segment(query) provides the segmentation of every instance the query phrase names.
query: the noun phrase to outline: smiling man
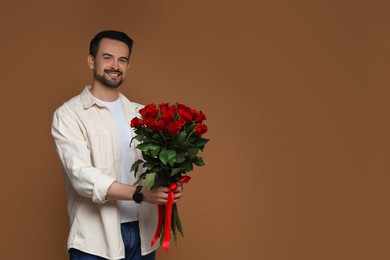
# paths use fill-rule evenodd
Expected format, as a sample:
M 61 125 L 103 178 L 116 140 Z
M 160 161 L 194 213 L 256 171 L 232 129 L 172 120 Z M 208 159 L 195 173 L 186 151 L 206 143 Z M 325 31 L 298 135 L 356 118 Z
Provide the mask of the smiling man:
M 115 31 L 104 31 L 99 33 L 91 40 L 90 51 L 87 62 L 93 73 L 93 84 L 85 87 L 81 93 L 65 103 L 56 110 L 53 117 L 52 132 L 60 159 L 63 166 L 70 221 L 70 230 L 67 247 L 71 260 L 115 259 L 136 260 L 154 260 L 157 243 L 152 248 L 150 244 L 157 225 L 157 204 L 166 204 L 168 196 L 168 188 L 160 187 L 150 191 L 142 186 L 132 186 L 137 177 L 130 173 L 131 164 L 143 156 L 131 141 L 134 134 L 130 126 L 130 120 L 137 116 L 137 112 L 142 106 L 127 99 L 119 90 L 126 77 L 133 40 L 123 32 Z M 182 197 L 182 189 L 180 186 L 175 192 L 175 203 Z
M 94 86 L 101 85 L 106 87 L 115 89 L 119 87 L 122 83 L 126 75 L 126 72 L 129 67 L 129 52 L 132 45 L 128 45 L 123 42 L 107 38 L 102 38 L 98 45 L 98 49 L 94 48 L 94 41 L 92 44 L 90 54 L 88 57 L 88 65 L 93 71 L 95 82 Z

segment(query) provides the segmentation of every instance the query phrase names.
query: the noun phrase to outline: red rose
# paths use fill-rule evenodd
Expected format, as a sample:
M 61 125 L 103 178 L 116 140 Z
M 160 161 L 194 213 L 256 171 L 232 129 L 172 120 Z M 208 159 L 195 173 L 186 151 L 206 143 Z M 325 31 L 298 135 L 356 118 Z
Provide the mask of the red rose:
M 169 107 L 171 108 L 167 108 L 164 112 L 162 112 L 161 117 L 162 121 L 163 119 L 165 123 L 169 123 L 173 121 L 174 119 L 174 114 L 175 112 L 174 107 Z
M 148 118 L 144 120 L 144 123 L 148 128 L 149 129 L 154 132 L 159 132 L 165 130 L 165 126 L 166 126 L 165 122 L 162 120 L 155 121 L 155 120 Z
M 196 135 L 201 135 L 207 132 L 207 130 L 208 130 L 206 125 L 203 124 L 199 124 L 195 126 L 194 129 Z
M 198 113 L 198 111 L 194 109 L 190 109 L 189 112 L 191 115 L 193 120 L 194 119 L 197 117 Z
M 184 111 L 188 111 L 191 109 L 189 107 L 183 104 L 177 104 L 178 109 L 180 112 L 180 110 Z
M 130 127 L 131 126 L 133 128 L 137 128 L 143 125 L 143 120 L 139 118 L 133 118 L 131 121 Z
M 187 111 L 182 110 L 178 110 L 178 113 L 180 117 L 180 121 L 183 123 L 185 123 L 192 120 L 192 115 Z
M 156 118 L 158 111 L 155 104 L 148 104 L 143 108 L 139 110 L 139 112 L 145 120 L 146 117 L 147 118 Z
M 170 107 L 169 103 L 161 103 L 159 106 L 159 108 L 161 112 L 161 113 L 165 113 L 171 106 Z
M 155 124 L 156 130 L 161 131 L 163 131 L 164 130 L 166 125 L 164 121 L 160 119 L 161 120 L 156 121 Z
M 205 114 L 201 111 L 200 111 L 196 117 L 195 122 L 200 123 L 205 120 L 207 119 Z
M 143 122 L 146 126 L 146 127 L 152 131 L 157 131 L 157 129 L 155 125 L 155 120 L 150 118 L 145 118 L 143 121 Z
M 179 130 L 180 131 L 182 124 L 181 122 L 177 121 L 173 122 L 172 122 L 167 125 L 167 129 L 168 133 L 174 135 L 178 134 Z

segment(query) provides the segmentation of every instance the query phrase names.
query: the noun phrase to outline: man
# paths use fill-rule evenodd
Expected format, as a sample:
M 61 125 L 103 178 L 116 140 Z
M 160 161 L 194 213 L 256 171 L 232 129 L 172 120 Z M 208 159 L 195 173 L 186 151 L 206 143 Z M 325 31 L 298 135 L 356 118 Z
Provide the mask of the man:
M 70 218 L 70 230 L 67 247 L 71 259 L 130 259 L 134 260 L 143 259 L 147 260 L 155 258 L 155 250 L 159 243 L 152 247 L 150 243 L 153 237 L 157 224 L 157 204 L 166 204 L 168 196 L 168 188 L 164 187 L 157 188 L 150 191 L 142 186 L 136 187 L 132 185 L 136 179 L 130 171 L 132 163 L 142 156 L 133 143 L 129 144 L 134 133 L 129 125 L 131 119 L 136 116 L 138 110 L 143 107 L 136 103 L 131 102 L 119 92 L 119 88 L 125 79 L 129 64 L 129 60 L 133 42 L 125 33 L 116 31 L 104 31 L 97 34 L 90 43 L 90 54 L 88 58 L 88 66 L 93 72 L 93 84 L 85 87 L 81 94 L 66 102 L 56 110 L 53 117 L 52 132 L 58 153 L 64 169 L 65 185 L 68 202 L 68 210 Z M 182 187 L 175 191 L 175 203 L 182 197 Z

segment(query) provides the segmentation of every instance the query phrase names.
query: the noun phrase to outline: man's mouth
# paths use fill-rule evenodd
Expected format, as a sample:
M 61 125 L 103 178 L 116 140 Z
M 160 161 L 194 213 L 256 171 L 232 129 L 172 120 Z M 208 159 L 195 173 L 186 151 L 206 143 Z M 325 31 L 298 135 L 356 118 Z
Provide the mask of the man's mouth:
M 108 75 L 112 77 L 119 77 L 123 74 L 119 71 L 106 70 L 105 73 Z

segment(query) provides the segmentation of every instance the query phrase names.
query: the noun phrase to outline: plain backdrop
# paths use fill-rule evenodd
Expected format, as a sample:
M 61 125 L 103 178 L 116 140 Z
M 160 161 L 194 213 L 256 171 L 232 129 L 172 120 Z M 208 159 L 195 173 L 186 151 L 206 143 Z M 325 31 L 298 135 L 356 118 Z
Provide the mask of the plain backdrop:
M 158 260 L 235 260 L 304 260 L 389 259 L 389 187 L 390 153 L 389 94 L 390 22 L 388 1 L 309 0 L 243 1 L 223 0 L 119 0 L 37 1 L 2 1 L 0 5 L 1 139 L 1 170 L 0 259 L 67 260 L 66 241 L 69 227 L 61 168 L 50 132 L 52 112 L 65 101 L 81 92 L 84 86 L 91 83 L 92 75 L 86 64 L 89 41 L 97 32 L 107 29 L 124 30 L 135 40 L 129 75 L 121 90 L 129 99 L 141 103 L 180 102 L 206 112 L 209 131 L 205 136 L 211 140 L 202 154 L 207 166 L 197 168 L 190 174 L 193 178 L 186 186 L 184 199 L 178 204 L 186 235 L 167 252 L 158 250 Z

